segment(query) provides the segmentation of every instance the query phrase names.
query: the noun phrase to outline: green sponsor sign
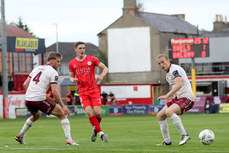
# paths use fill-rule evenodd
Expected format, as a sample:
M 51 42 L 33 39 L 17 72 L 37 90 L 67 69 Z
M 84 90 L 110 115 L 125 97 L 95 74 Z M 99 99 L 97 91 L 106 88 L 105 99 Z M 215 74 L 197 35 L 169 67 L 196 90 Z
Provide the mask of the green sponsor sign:
M 103 107 L 102 105 L 101 114 L 104 115 L 109 115 L 109 106 L 104 105 Z
M 102 106 L 101 113 L 103 115 L 109 115 L 109 106 Z M 77 112 L 76 110 L 78 116 L 79 115 L 85 115 L 86 114 L 84 108 L 83 110 L 82 106 L 77 106 Z
M 85 115 L 86 114 L 84 108 L 83 110 L 82 106 L 77 106 L 77 111 L 76 109 L 77 115 Z

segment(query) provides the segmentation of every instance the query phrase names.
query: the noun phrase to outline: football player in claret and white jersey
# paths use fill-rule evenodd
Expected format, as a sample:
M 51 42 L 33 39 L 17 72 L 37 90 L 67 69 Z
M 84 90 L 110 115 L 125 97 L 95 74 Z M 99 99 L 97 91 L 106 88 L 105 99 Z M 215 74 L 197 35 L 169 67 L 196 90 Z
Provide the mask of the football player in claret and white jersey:
M 101 98 L 100 91 L 98 85 L 103 79 L 103 77 L 107 74 L 108 70 L 108 68 L 94 56 L 85 55 L 85 43 L 83 42 L 76 42 L 74 48 L 75 46 L 76 57 L 70 61 L 69 65 L 70 75 L 70 81 L 76 83 L 79 91 L 79 95 L 81 103 L 82 106 L 88 116 L 90 122 L 92 126 L 93 126 L 91 139 L 93 142 L 96 141 L 97 136 L 97 132 L 99 134 L 103 142 L 107 142 L 107 136 L 102 130 L 100 126 L 100 123 L 102 119 L 101 112 Z M 95 78 L 95 68 L 96 66 L 100 68 L 102 72 L 99 76 Z M 95 116 L 93 113 L 93 108 L 94 110 Z
M 170 138 L 168 126 L 166 119 L 167 117 L 172 121 L 174 125 L 180 133 L 182 137 L 180 142 L 179 145 L 183 145 L 189 141 L 190 137 L 186 132 L 184 128 L 181 120 L 179 116 L 177 115 L 181 115 L 186 111 L 187 111 L 193 107 L 195 98 L 193 93 L 192 90 L 191 85 L 186 74 L 186 73 L 183 68 L 178 65 L 174 64 L 171 64 L 169 59 L 166 55 L 162 54 L 161 54 L 159 55 L 158 55 L 156 60 L 161 69 L 167 72 L 166 77 L 166 79 L 169 84 L 172 88 L 171 89 L 167 94 L 159 96 L 158 100 L 166 99 L 170 97 L 171 96 L 173 96 L 173 99 L 166 103 L 166 104 L 161 111 L 157 114 L 157 118 L 159 123 L 162 135 L 164 139 L 163 143 L 157 145 L 171 145 L 172 143 L 171 139 Z
M 41 115 L 41 111 L 49 115 L 51 114 L 57 116 L 61 121 L 61 125 L 65 134 L 66 138 L 66 145 L 80 145 L 78 144 L 72 140 L 70 130 L 70 123 L 66 115 L 66 114 L 70 115 L 70 111 L 68 109 L 64 104 L 59 94 L 58 89 L 57 83 L 58 81 L 58 74 L 57 69 L 60 64 L 61 58 L 62 58 L 61 54 L 53 52 L 50 52 L 47 58 L 47 65 L 41 65 L 33 69 L 26 80 L 25 81 L 23 85 L 26 90 L 25 99 L 25 103 L 32 116 L 27 119 L 22 129 L 19 134 L 15 136 L 15 140 L 19 142 L 21 144 L 26 144 L 24 138 L 25 134 L 33 124 L 35 121 L 39 119 Z M 55 99 L 59 104 L 58 106 L 51 98 L 46 98 L 46 93 L 51 84 L 51 90 L 53 95 Z

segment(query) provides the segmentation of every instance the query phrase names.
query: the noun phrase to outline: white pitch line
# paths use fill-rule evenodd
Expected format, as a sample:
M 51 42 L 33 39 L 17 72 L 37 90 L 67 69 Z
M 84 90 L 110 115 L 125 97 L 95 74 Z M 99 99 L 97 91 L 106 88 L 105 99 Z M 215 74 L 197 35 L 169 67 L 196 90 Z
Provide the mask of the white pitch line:
M 90 151 L 94 150 L 95 151 L 106 151 L 106 152 L 110 151 L 114 151 L 121 152 L 119 151 L 126 152 L 161 152 L 162 150 L 157 150 L 151 149 L 141 150 L 135 149 L 137 150 L 131 149 L 84 149 L 76 148 L 72 148 L 73 146 L 70 148 L 16 148 L 4 147 L 0 147 L 0 150 L 77 150 Z M 209 153 L 228 153 L 229 151 L 229 150 L 225 150 L 221 151 L 217 150 L 198 150 L 198 152 L 205 152 L 207 151 Z M 180 150 L 163 150 L 165 152 L 180 152 Z M 188 152 L 194 152 L 194 153 L 197 151 L 195 150 L 191 150 L 189 151 L 185 151 Z

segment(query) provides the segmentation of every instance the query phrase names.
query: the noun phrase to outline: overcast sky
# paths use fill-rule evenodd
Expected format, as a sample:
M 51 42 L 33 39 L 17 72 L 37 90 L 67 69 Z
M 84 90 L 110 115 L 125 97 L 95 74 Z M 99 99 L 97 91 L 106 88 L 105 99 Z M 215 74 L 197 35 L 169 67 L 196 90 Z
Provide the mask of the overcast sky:
M 80 40 L 98 45 L 98 39 L 97 34 L 110 25 L 122 15 L 123 0 L 5 0 L 5 15 L 7 24 L 14 22 L 18 22 L 18 18 L 21 17 L 24 23 L 28 25 L 32 31 L 38 38 L 45 38 L 46 48 L 56 42 L 56 23 L 58 26 L 58 38 L 59 42 L 75 42 Z M 148 12 L 164 14 L 185 14 L 186 21 L 187 21 L 196 26 L 198 25 L 199 29 L 212 30 L 216 14 L 220 14 L 229 18 L 229 0 L 139 0 L 143 4 L 144 12 Z

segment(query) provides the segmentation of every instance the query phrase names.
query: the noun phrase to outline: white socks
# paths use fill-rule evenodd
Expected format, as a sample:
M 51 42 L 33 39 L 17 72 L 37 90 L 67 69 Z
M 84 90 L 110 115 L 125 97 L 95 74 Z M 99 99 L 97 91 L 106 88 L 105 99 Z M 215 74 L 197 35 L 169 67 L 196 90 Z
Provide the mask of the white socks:
M 170 143 L 171 141 L 169 134 L 169 130 L 167 121 L 165 120 L 161 121 L 157 121 L 159 122 L 161 132 L 164 139 L 165 144 L 166 143 Z
M 28 130 L 33 124 L 33 122 L 29 119 L 31 118 L 28 118 L 25 123 L 22 129 L 19 134 L 21 136 L 19 137 L 24 137 L 24 136 L 26 132 L 27 130 L 28 132 Z
M 61 125 L 64 131 L 66 138 L 67 141 L 73 141 L 71 137 L 70 130 L 70 123 L 68 119 L 68 118 L 61 120 Z
M 187 134 L 184 128 L 180 118 L 177 114 L 173 114 L 170 118 L 170 119 L 173 123 L 176 128 L 177 128 L 181 135 L 187 135 Z
M 99 133 L 100 137 L 105 133 L 102 131 L 100 132 Z
M 63 120 L 61 120 L 61 125 L 64 131 L 67 141 L 73 141 L 71 137 L 70 130 L 70 123 L 68 119 L 67 118 Z M 21 136 L 19 137 L 24 137 L 25 134 L 28 130 L 33 124 L 33 122 L 29 119 L 31 118 L 28 118 L 25 123 L 22 129 L 19 134 Z

